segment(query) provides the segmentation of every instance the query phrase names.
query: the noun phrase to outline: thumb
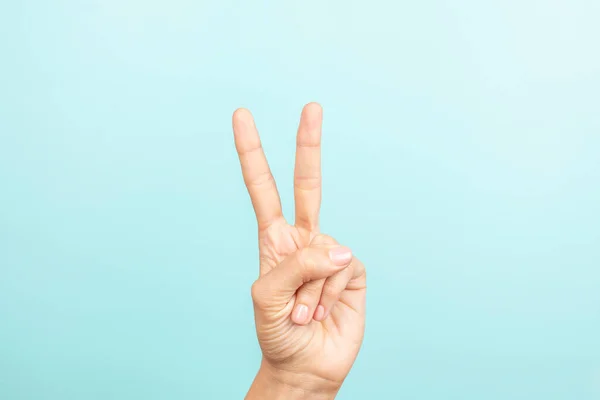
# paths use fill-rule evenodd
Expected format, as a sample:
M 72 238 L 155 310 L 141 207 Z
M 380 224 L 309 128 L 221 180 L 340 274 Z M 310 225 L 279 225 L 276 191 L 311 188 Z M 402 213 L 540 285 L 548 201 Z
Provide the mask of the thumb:
M 337 246 L 330 248 L 320 248 L 308 247 L 297 251 L 290 255 L 272 270 L 258 279 L 252 286 L 252 297 L 255 305 L 261 308 L 280 308 L 277 306 L 285 306 L 304 283 L 315 280 L 324 279 L 349 266 L 353 257 L 350 249 L 342 246 Z

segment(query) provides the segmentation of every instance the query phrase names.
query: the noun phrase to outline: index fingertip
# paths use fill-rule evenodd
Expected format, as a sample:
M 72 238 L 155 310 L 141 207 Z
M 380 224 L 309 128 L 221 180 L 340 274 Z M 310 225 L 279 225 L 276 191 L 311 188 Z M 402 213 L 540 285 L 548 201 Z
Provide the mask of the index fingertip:
M 316 102 L 310 102 L 305 105 L 304 110 L 308 112 L 317 113 L 322 113 L 323 109 L 322 105 L 320 103 Z
M 232 116 L 232 120 L 234 124 L 237 122 L 248 121 L 246 120 L 252 119 L 252 115 L 250 111 L 248 109 L 244 108 L 239 108 L 234 111 L 234 112 Z

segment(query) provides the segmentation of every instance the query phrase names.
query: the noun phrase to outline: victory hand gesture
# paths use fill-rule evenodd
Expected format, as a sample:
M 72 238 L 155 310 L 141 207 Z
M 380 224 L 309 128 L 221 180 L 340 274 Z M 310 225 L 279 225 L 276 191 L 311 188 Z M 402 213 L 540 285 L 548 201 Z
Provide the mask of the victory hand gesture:
M 261 367 L 246 399 L 334 398 L 357 356 L 364 335 L 365 313 L 366 277 L 364 265 L 352 255 L 351 250 L 337 243 L 334 239 L 319 232 L 319 211 L 321 200 L 321 139 L 322 109 L 318 104 L 312 103 L 304 106 L 298 130 L 294 178 L 295 224 L 288 224 L 283 217 L 280 200 L 274 179 L 270 171 L 252 115 L 245 109 L 236 110 L 233 117 L 233 129 L 243 175 L 257 219 L 258 229 L 260 273 L 252 288 L 257 336 L 263 355 Z

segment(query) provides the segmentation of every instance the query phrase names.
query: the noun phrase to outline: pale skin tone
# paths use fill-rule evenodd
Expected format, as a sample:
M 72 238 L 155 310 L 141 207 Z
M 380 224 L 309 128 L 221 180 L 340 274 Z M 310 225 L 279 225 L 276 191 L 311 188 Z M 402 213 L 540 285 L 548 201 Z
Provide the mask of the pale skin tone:
M 233 130 L 243 175 L 257 219 L 259 251 L 259 277 L 252 286 L 252 291 L 257 335 L 263 356 L 259 371 L 245 399 L 334 399 L 350 369 L 359 351 L 363 339 L 365 320 L 366 275 L 364 266 L 352 253 L 350 249 L 339 244 L 331 237 L 319 232 L 319 212 L 321 201 L 321 130 L 323 110 L 316 102 L 305 105 L 302 112 L 298 129 L 294 177 L 295 221 L 292 225 L 284 219 L 276 184 L 270 171 L 252 115 L 248 110 L 240 109 L 233 114 Z

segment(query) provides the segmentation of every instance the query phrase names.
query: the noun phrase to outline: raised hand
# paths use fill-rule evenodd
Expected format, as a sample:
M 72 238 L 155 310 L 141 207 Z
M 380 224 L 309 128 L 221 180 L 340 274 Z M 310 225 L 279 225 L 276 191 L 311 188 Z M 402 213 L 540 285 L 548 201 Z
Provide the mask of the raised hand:
M 334 398 L 358 354 L 363 339 L 365 318 L 366 274 L 363 264 L 352 255 L 351 250 L 338 244 L 334 239 L 319 232 L 319 212 L 321 200 L 321 139 L 322 109 L 317 103 L 310 103 L 304 107 L 298 130 L 294 178 L 295 222 L 292 226 L 283 217 L 280 200 L 274 179 L 270 171 L 252 115 L 245 109 L 236 110 L 233 117 L 233 129 L 243 175 L 258 222 L 259 256 L 260 275 L 252 287 L 257 335 L 263 354 L 261 367 L 246 399 L 305 398 Z

